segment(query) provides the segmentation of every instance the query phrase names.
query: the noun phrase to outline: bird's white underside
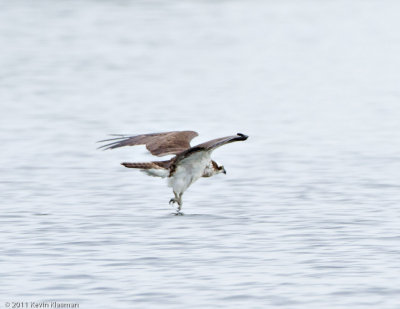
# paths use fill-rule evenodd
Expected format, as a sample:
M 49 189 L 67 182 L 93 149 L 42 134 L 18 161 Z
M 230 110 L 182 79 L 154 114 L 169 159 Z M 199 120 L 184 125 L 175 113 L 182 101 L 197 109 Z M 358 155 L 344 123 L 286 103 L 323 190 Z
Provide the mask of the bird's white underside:
M 168 185 L 172 188 L 175 193 L 180 194 L 184 192 L 188 187 L 202 176 L 204 171 L 209 164 L 211 164 L 210 151 L 200 151 L 195 153 L 180 161 L 180 162 L 175 171 L 173 177 L 169 178 Z
M 172 187 L 173 191 L 178 194 L 182 193 L 187 190 L 188 187 L 197 180 L 203 175 L 205 171 L 213 172 L 213 169 L 210 155 L 212 151 L 199 151 L 181 160 L 178 165 L 172 177 L 168 178 L 168 183 L 169 187 Z M 142 169 L 141 171 L 150 176 L 159 177 L 164 178 L 169 177 L 170 169 L 158 168 L 156 169 Z

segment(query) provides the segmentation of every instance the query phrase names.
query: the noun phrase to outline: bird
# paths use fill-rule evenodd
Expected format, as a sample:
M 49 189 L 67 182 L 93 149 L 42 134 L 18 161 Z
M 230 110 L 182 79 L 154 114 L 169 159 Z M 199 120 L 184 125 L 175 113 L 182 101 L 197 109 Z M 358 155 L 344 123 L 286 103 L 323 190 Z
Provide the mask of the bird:
M 239 132 L 235 135 L 218 138 L 202 143 L 192 147 L 190 143 L 192 139 L 198 136 L 198 133 L 194 131 L 172 131 L 168 132 L 154 133 L 130 136 L 121 134 L 112 134 L 113 138 L 102 140 L 98 143 L 108 142 L 97 148 L 105 150 L 128 146 L 145 145 L 148 151 L 153 155 L 160 157 L 168 155 L 174 155 L 171 159 L 162 161 L 140 162 L 131 163 L 122 161 L 121 165 L 130 168 L 138 169 L 150 176 L 168 178 L 168 186 L 172 188 L 174 197 L 170 199 L 169 203 L 173 205 L 177 202 L 177 214 L 182 214 L 181 211 L 183 203 L 182 197 L 185 191 L 197 180 L 202 177 L 210 177 L 221 173 L 226 174 L 226 171 L 223 165 L 218 165 L 215 161 L 211 159 L 211 153 L 216 149 L 224 145 L 234 142 L 247 140 L 248 136 Z

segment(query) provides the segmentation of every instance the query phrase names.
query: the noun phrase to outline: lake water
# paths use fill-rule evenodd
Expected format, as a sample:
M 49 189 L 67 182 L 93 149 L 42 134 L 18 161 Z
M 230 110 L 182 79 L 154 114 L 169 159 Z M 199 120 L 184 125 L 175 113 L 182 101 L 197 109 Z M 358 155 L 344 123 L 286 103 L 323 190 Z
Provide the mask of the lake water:
M 84 308 L 400 308 L 400 40 L 399 1 L 199 1 L 29 1 L 0 1 L 0 308 L 16 302 L 58 302 L 78 304 Z M 112 133 L 134 134 L 191 129 L 201 133 L 192 144 L 240 132 L 250 135 L 248 140 L 218 149 L 212 157 L 227 169 L 227 174 L 199 180 L 184 194 L 183 216 L 174 216 L 168 201 L 173 195 L 165 180 L 149 177 L 135 170 L 123 168 L 119 163 L 152 160 L 143 147 L 99 151 L 95 142 Z

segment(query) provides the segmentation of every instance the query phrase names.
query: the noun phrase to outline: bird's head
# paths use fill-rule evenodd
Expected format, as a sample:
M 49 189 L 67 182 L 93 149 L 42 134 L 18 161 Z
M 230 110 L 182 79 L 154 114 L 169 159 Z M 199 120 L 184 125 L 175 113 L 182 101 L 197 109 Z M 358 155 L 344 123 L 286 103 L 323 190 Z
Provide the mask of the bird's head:
M 226 174 L 226 170 L 225 170 L 224 166 L 219 166 L 215 161 L 211 161 L 212 170 L 211 174 L 214 175 L 222 173 Z

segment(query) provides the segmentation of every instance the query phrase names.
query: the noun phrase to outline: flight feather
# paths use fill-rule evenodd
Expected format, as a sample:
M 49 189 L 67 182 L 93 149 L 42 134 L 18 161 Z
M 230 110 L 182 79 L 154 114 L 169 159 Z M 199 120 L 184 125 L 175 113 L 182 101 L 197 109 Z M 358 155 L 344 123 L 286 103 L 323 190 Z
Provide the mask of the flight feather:
M 194 137 L 198 136 L 198 133 L 193 131 L 173 131 L 169 132 L 146 134 L 131 136 L 122 135 L 115 138 L 99 141 L 102 142 L 111 141 L 111 143 L 98 147 L 105 150 L 108 149 L 112 149 L 125 146 L 146 145 L 146 147 L 150 152 L 152 154 L 158 156 L 162 156 L 181 153 L 183 151 L 190 148 L 190 142 Z

